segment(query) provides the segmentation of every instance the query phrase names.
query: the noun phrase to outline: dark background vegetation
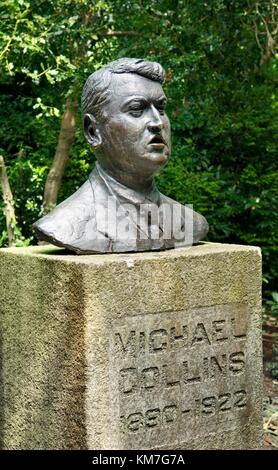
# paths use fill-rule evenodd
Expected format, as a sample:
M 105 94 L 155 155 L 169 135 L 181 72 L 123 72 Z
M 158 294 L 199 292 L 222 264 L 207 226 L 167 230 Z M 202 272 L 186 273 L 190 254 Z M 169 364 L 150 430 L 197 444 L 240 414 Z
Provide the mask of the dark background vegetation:
M 165 90 L 169 98 L 168 113 L 172 124 L 173 152 L 170 163 L 157 178 L 157 183 L 162 192 L 182 203 L 193 204 L 195 209 L 205 215 L 210 224 L 209 241 L 257 245 L 262 248 L 264 274 L 263 283 L 268 315 L 276 317 L 278 301 L 277 287 L 278 221 L 276 215 L 278 204 L 277 156 L 278 152 L 278 100 L 277 96 L 278 60 L 276 43 L 278 36 L 278 7 L 275 1 L 265 0 L 149 0 L 145 1 L 105 0 L 2 0 L 0 10 L 0 110 L 0 153 L 4 158 L 14 199 L 17 220 L 16 231 L 16 245 L 36 244 L 30 226 L 42 213 L 42 204 L 45 182 L 55 153 L 63 114 L 67 100 L 79 99 L 84 82 L 89 74 L 109 61 L 123 56 L 142 57 L 161 62 L 166 71 Z M 59 191 L 58 202 L 70 195 L 87 177 L 95 157 L 83 138 L 78 110 L 75 137 Z M 7 232 L 2 197 L 0 203 L 0 246 L 7 246 Z

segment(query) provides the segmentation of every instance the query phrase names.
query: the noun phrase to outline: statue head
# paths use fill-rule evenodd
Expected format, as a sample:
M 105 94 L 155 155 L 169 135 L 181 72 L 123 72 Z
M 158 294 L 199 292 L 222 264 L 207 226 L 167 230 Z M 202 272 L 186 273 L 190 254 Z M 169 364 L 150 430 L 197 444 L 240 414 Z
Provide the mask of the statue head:
M 162 86 L 164 79 L 164 71 L 160 64 L 139 59 L 122 58 L 111 63 L 91 74 L 85 84 L 82 95 L 82 106 L 84 133 L 88 142 L 94 149 L 100 165 L 121 182 L 126 182 L 125 176 L 129 177 L 130 186 L 136 187 L 136 182 L 151 181 L 154 174 L 165 165 L 170 155 L 170 123 L 165 111 L 166 99 Z

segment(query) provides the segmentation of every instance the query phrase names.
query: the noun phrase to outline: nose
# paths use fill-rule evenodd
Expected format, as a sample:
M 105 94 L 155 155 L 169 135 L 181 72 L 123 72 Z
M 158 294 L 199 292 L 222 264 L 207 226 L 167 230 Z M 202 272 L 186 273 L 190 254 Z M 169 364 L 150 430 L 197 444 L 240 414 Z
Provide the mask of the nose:
M 158 133 L 162 130 L 164 126 L 161 114 L 159 112 L 152 104 L 150 109 L 151 115 L 150 119 L 147 125 L 149 131 L 153 132 L 154 133 Z

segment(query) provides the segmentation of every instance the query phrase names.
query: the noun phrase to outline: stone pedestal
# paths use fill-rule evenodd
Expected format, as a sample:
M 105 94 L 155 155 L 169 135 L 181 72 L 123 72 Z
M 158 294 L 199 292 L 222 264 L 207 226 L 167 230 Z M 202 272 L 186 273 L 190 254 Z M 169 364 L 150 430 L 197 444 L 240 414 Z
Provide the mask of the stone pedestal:
M 261 338 L 261 261 L 259 249 L 252 247 L 209 243 L 189 248 L 183 248 L 162 252 L 81 256 L 70 255 L 52 246 L 0 250 L 0 307 L 1 319 L 0 432 L 1 448 L 8 449 L 242 449 L 259 448 L 262 442 L 262 361 Z

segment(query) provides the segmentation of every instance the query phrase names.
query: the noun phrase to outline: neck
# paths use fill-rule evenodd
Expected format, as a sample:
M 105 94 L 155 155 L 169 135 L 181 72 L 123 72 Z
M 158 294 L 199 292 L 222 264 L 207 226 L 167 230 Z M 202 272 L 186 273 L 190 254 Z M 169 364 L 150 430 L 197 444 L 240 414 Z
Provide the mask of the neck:
M 147 191 L 152 189 L 153 183 L 153 175 L 149 176 L 136 174 L 136 175 L 130 173 L 124 172 L 119 169 L 115 170 L 116 169 L 105 168 L 102 164 L 98 163 L 111 177 L 124 186 L 125 186 L 137 191 Z

